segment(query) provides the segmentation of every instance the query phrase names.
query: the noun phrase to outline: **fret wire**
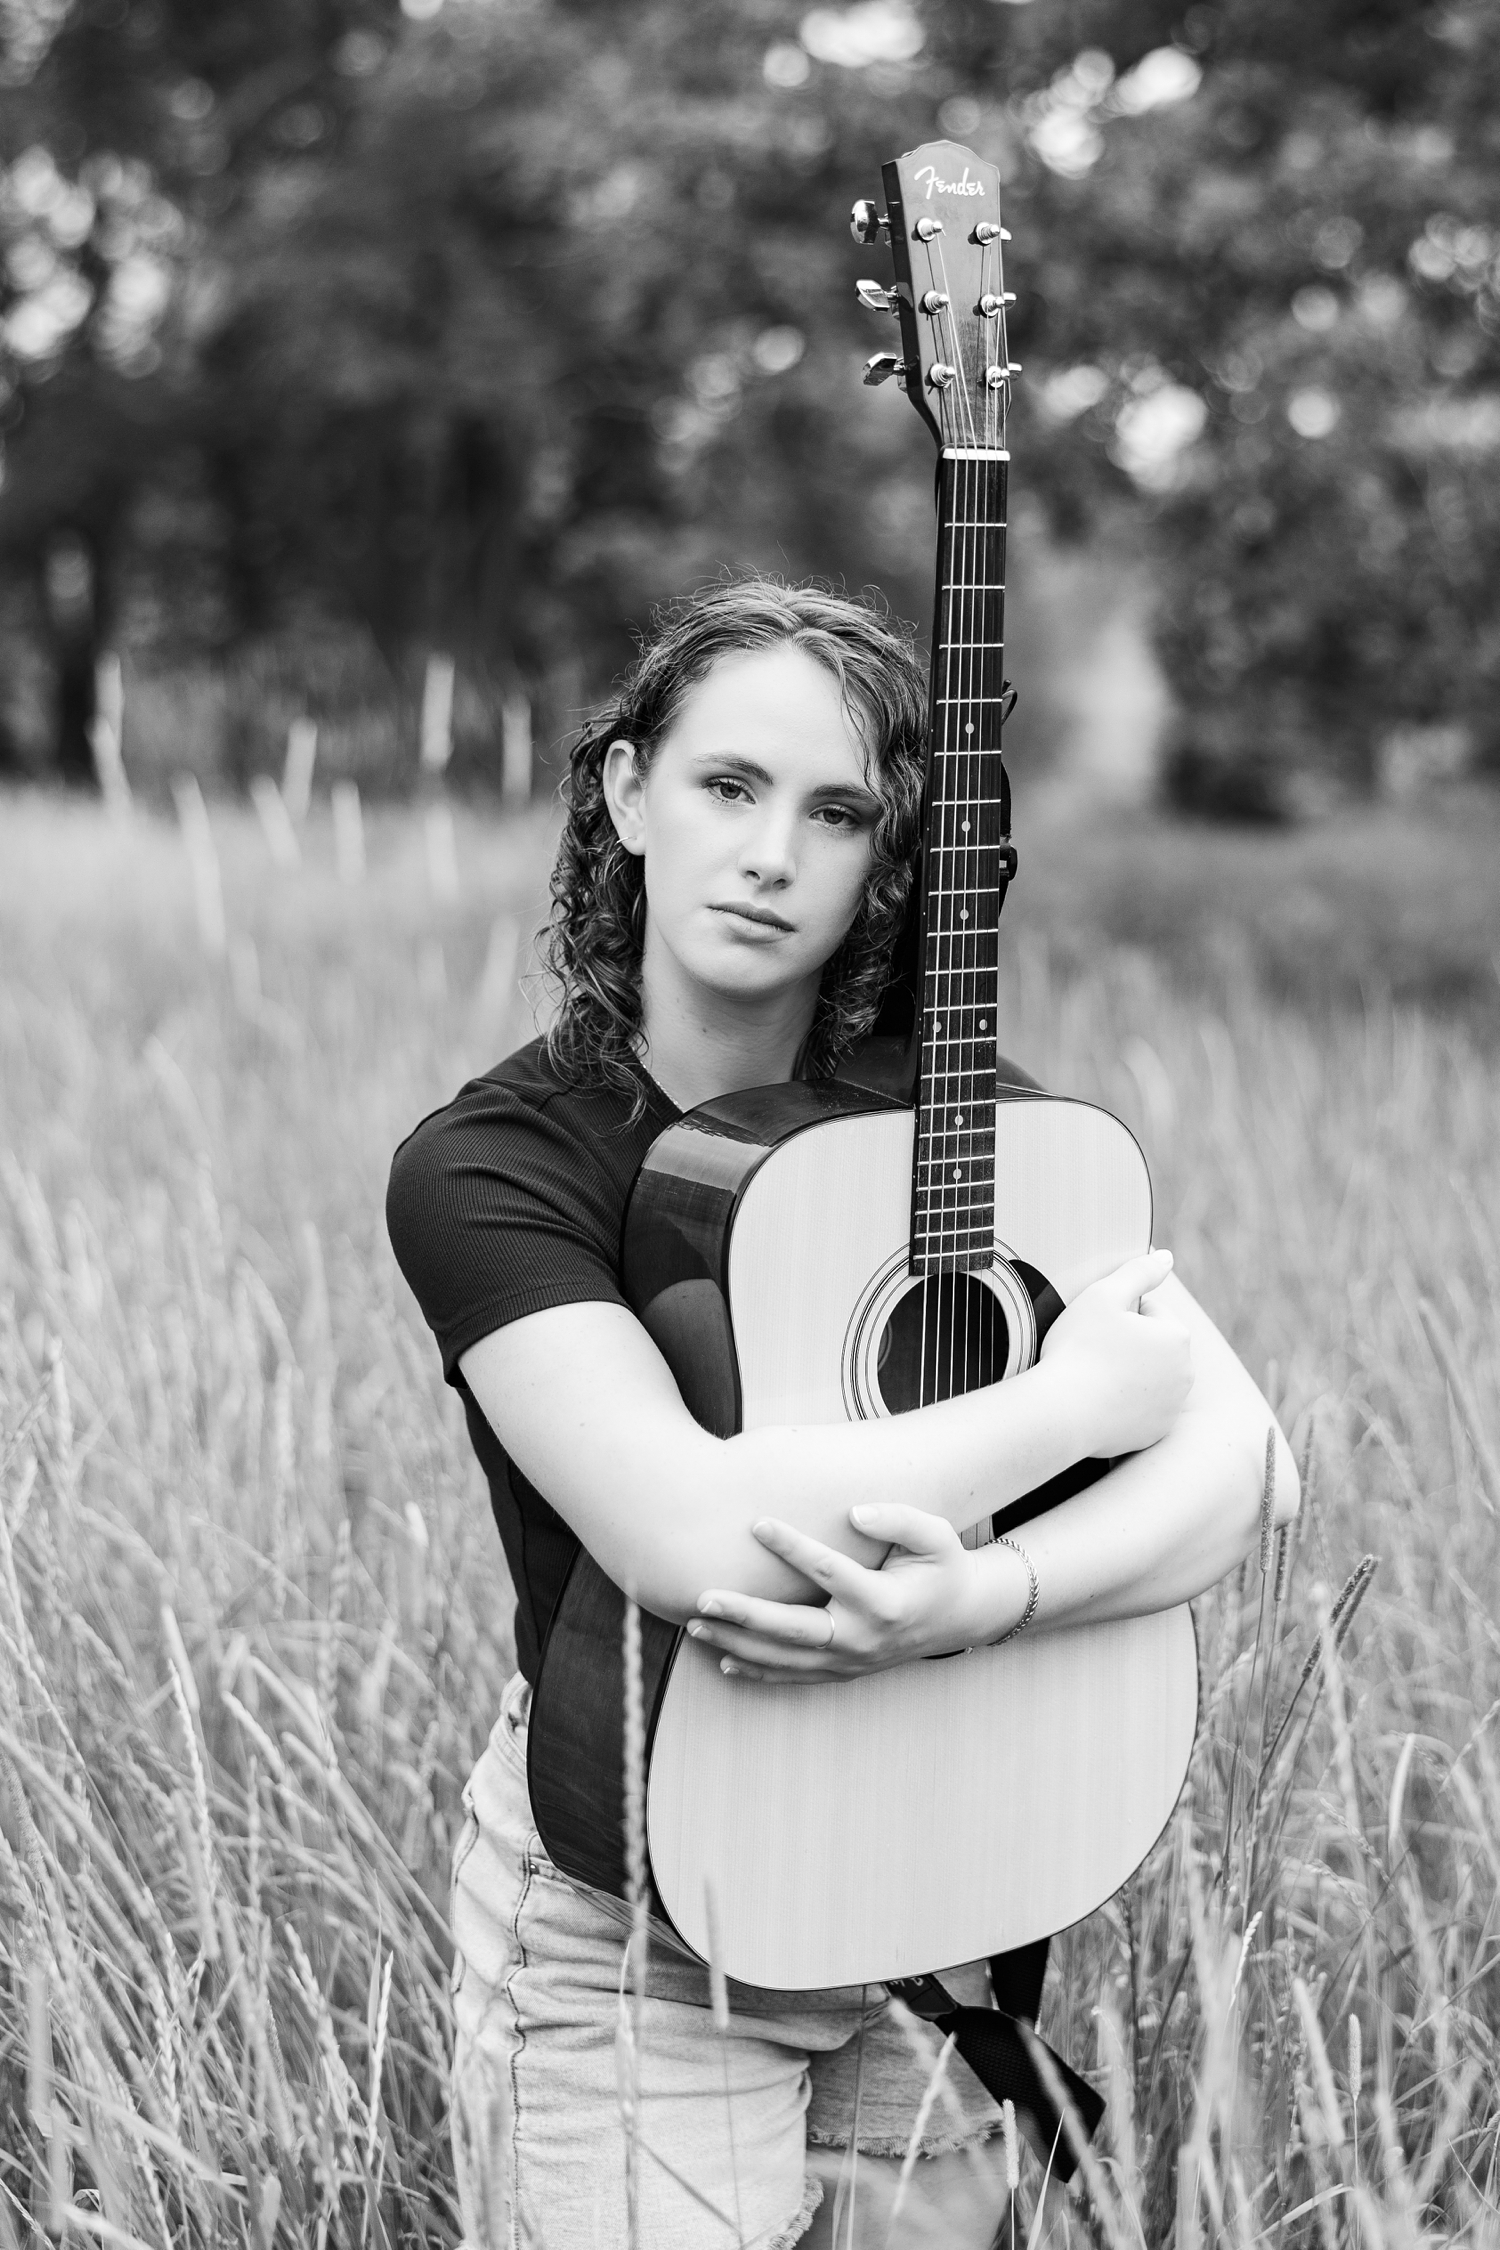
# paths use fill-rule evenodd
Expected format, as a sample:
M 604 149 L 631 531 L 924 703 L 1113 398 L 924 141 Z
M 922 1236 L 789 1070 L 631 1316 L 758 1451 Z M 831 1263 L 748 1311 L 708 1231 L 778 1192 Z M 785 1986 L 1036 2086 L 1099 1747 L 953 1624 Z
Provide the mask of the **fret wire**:
M 929 1275 L 946 1271 L 983 1271 L 992 1265 L 995 1252 L 995 1228 L 992 1224 L 951 1234 L 945 1230 L 930 1237 L 921 1231 L 914 1237 L 912 1247 L 913 1271 Z
M 944 1260 L 978 1256 L 986 1266 L 993 1256 L 994 1227 L 992 1222 L 985 1226 L 960 1230 L 935 1230 L 931 1235 L 924 1229 L 919 1230 L 913 1240 L 912 1249 L 920 1267 L 925 1264 L 930 1270 Z

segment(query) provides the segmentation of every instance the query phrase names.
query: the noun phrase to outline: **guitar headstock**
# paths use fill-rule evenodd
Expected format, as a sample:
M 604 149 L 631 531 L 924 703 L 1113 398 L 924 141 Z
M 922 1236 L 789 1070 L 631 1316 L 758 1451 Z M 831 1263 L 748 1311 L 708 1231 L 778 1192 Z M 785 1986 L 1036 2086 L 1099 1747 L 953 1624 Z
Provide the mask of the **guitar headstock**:
M 897 312 L 901 331 L 901 352 L 876 354 L 866 367 L 865 382 L 875 384 L 895 374 L 941 446 L 1003 450 L 1012 379 L 1021 371 L 1009 358 L 1003 245 L 1009 238 L 1000 221 L 1000 179 L 996 168 L 955 142 L 939 141 L 922 146 L 883 166 L 886 212 L 863 200 L 855 204 L 850 229 L 857 241 L 890 240 L 896 284 L 890 291 L 869 280 L 858 283 L 858 295 L 868 309 Z

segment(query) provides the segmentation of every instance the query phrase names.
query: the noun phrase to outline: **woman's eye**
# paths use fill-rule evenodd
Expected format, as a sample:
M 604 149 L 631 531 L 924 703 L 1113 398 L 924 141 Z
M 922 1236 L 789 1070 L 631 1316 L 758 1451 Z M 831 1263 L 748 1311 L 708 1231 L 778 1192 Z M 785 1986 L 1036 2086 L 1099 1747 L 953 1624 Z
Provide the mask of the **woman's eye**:
M 826 816 L 827 824 L 842 830 L 855 829 L 859 824 L 857 817 L 847 808 L 831 805 L 820 808 L 821 815 Z
M 747 794 L 742 783 L 735 779 L 726 776 L 710 777 L 707 787 L 716 794 L 723 792 L 734 792 L 736 797 L 742 797 Z M 735 801 L 735 797 L 722 797 L 720 801 Z

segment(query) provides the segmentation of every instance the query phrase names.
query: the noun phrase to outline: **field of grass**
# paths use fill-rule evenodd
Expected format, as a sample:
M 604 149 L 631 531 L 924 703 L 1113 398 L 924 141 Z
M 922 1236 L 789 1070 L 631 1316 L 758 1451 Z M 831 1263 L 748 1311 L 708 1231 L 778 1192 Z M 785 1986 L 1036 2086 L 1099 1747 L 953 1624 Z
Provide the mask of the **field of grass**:
M 528 1033 L 514 978 L 543 897 L 546 824 L 458 815 L 458 877 L 410 808 L 372 818 L 362 880 L 339 880 L 326 817 L 314 812 L 299 867 L 276 868 L 248 811 L 212 807 L 226 946 L 175 823 L 23 798 L 0 801 L 0 2244 L 453 2244 L 458 2233 L 444 2133 L 446 1868 L 462 1787 L 510 1670 L 509 1589 L 458 1411 L 386 1245 L 380 1207 L 391 1148 L 417 1117 Z M 1042 2027 L 1109 2092 L 1094 2198 L 1053 2221 L 1053 2240 L 1121 2244 L 1500 2245 L 1500 1633 L 1494 1620 L 1500 1467 L 1500 1061 L 1495 1040 L 1493 814 L 1416 835 L 1377 819 L 1349 838 L 1226 838 L 1136 824 L 1039 835 L 1007 916 L 1007 1046 L 1053 1088 L 1106 1101 L 1141 1133 L 1157 1178 L 1160 1238 L 1271 1393 L 1306 1465 L 1297 1535 L 1199 1605 L 1205 1720 L 1190 1789 L 1161 1848 L 1119 1900 L 1059 1944 Z M 1037 2176 L 1026 2158 L 1015 2221 L 1024 2241 Z

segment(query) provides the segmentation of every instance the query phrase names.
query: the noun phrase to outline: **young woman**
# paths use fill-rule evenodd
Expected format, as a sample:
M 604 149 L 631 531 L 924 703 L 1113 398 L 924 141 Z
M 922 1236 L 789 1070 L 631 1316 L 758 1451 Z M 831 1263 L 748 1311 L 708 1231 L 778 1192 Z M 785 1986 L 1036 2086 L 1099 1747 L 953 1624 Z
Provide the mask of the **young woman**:
M 554 895 L 552 958 L 562 996 L 554 1026 L 431 1115 L 397 1152 L 388 1206 L 392 1239 L 465 1407 L 516 1588 L 517 1674 L 466 1794 L 469 1818 L 454 1864 L 454 2153 L 472 2250 L 610 2250 L 625 2243 L 625 2154 L 614 2055 L 624 1940 L 619 1902 L 566 1881 L 541 1851 L 525 1788 L 527 1715 L 542 1635 L 578 1542 L 644 1605 L 720 1650 L 726 1670 L 807 1686 L 997 1638 L 1020 1622 L 1033 1588 L 1011 1548 L 965 1549 L 956 1530 L 1088 1455 L 1132 1458 L 1025 1530 L 1039 1594 L 1028 1631 L 1147 1612 L 1199 1594 L 1242 1558 L 1257 1533 L 1269 1408 L 1158 1250 L 1082 1292 L 1051 1328 L 1038 1366 L 1000 1386 L 880 1422 L 711 1435 L 694 1422 L 619 1286 L 621 1218 L 633 1178 L 654 1137 L 688 1108 L 737 1089 L 829 1073 L 871 1025 L 913 876 L 926 689 L 911 650 L 864 604 L 752 580 L 717 588 L 678 609 L 575 748 Z M 706 1970 L 656 1932 L 641 2026 L 639 2240 L 654 2250 L 777 2250 L 834 2243 L 832 2178 L 859 2151 L 852 2244 L 881 2244 L 928 2070 L 877 1989 L 778 1994 L 732 1986 L 728 2032 L 714 2026 Z M 900 2211 L 899 2244 L 989 2245 L 1004 2201 L 999 2111 L 957 2060 Z M 985 1971 L 943 1971 L 959 2000 L 984 2004 Z M 1296 1469 L 1279 1446 L 1277 1520 L 1296 1508 Z

